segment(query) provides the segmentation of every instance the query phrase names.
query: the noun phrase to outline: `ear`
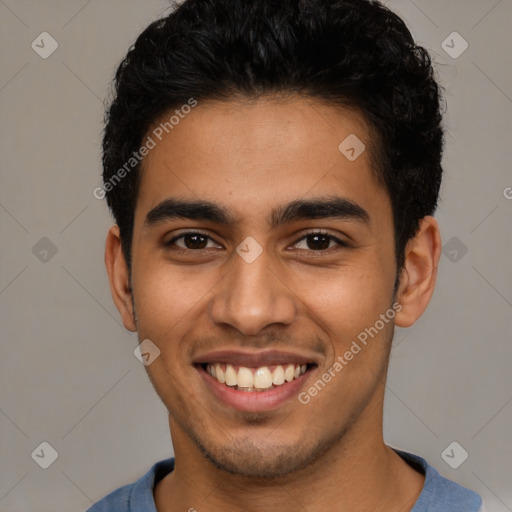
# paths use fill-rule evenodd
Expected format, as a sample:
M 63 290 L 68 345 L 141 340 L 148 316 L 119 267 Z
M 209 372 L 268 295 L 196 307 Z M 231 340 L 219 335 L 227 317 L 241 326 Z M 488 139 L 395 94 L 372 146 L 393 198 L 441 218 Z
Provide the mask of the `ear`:
M 405 257 L 404 268 L 402 269 L 399 289 L 397 295 L 397 300 L 403 308 L 396 314 L 395 321 L 396 325 L 400 327 L 409 327 L 415 323 L 425 310 L 433 294 L 437 276 L 437 271 L 442 247 L 439 227 L 437 222 L 432 216 L 426 216 L 420 221 L 418 233 L 407 244 L 405 251 Z
M 127 264 L 121 246 L 120 231 L 118 226 L 112 226 L 109 231 L 107 237 L 105 251 L 105 263 L 110 283 L 111 293 L 115 304 L 121 315 L 124 327 L 130 331 L 135 332 L 136 328 L 130 283 L 130 277 Z

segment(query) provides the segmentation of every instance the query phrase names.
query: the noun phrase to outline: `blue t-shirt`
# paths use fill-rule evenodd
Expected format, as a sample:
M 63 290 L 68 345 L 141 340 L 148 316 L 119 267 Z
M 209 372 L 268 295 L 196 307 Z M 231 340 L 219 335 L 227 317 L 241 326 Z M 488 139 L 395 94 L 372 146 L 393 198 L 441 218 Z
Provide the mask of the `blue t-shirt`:
M 395 450 L 407 463 L 425 475 L 425 481 L 423 489 L 411 512 L 481 512 L 482 500 L 478 494 L 458 484 L 443 477 L 421 457 L 403 451 Z M 154 501 L 153 492 L 155 485 L 174 469 L 174 459 L 170 458 L 157 463 L 142 477 L 134 483 L 122 487 L 111 493 L 87 510 L 87 512 L 157 512 Z

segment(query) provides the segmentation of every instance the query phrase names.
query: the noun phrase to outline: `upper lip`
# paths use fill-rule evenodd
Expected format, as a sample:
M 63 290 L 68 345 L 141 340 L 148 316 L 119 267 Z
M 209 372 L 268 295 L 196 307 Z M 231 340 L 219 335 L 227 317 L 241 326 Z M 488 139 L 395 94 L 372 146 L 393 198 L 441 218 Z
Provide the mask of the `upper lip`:
M 305 364 L 318 364 L 318 356 L 304 354 L 292 352 L 273 350 L 258 351 L 258 352 L 243 350 L 216 350 L 201 354 L 193 359 L 194 364 L 219 363 L 226 363 L 240 366 L 258 368 L 258 367 L 292 363 Z

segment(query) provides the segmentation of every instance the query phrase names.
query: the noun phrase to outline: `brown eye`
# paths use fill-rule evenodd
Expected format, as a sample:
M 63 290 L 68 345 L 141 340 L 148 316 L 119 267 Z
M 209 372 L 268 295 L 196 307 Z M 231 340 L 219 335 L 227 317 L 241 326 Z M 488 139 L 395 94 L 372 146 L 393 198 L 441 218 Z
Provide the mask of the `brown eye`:
M 183 242 L 186 248 L 191 249 L 202 249 L 206 248 L 208 241 L 208 237 L 202 235 L 196 234 L 191 235 L 187 235 L 183 236 Z
M 185 233 L 178 236 L 166 243 L 167 246 L 176 246 L 182 249 L 193 250 L 199 250 L 220 247 L 210 237 L 206 235 L 201 233 L 192 232 L 190 233 Z
M 295 248 L 302 250 L 311 251 L 325 251 L 331 248 L 338 246 L 346 247 L 347 244 L 335 237 L 327 233 L 310 233 L 305 236 L 301 239 L 295 244 Z
M 331 237 L 324 235 L 311 235 L 306 238 L 308 248 L 312 250 L 325 250 L 329 248 L 331 241 Z

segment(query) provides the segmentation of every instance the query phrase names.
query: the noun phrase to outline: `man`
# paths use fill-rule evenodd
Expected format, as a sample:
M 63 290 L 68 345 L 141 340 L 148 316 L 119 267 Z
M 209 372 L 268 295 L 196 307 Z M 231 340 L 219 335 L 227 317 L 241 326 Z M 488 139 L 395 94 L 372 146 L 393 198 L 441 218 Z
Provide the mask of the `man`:
M 384 388 L 394 326 L 409 327 L 422 315 L 433 293 L 441 248 L 439 229 L 434 217 L 441 178 L 442 135 L 439 93 L 427 52 L 415 45 L 405 23 L 379 3 L 365 0 L 187 0 L 167 17 L 151 24 L 140 36 L 116 72 L 116 94 L 108 113 L 104 138 L 104 190 L 117 224 L 107 233 L 106 262 L 113 297 L 127 330 L 137 331 L 148 375 L 168 411 L 175 458 L 160 462 L 134 484 L 119 489 L 92 507 L 90 511 L 321 511 L 478 511 L 481 497 L 440 476 L 424 459 L 386 446 L 382 433 Z

